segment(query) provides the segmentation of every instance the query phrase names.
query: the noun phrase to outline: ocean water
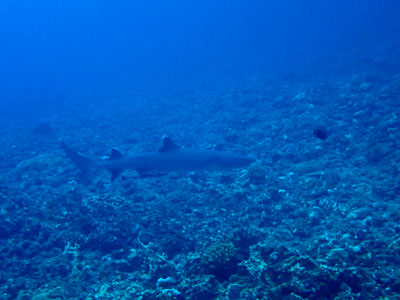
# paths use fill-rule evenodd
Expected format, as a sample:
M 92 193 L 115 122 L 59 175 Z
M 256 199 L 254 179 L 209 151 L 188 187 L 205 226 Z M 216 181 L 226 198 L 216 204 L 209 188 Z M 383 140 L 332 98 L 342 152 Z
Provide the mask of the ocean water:
M 196 300 L 219 299 L 314 299 L 400 299 L 400 17 L 400 4 L 396 1 L 240 1 L 160 1 L 75 1 L 4 1 L 0 1 L 0 102 L 0 300 L 79 299 L 180 299 Z

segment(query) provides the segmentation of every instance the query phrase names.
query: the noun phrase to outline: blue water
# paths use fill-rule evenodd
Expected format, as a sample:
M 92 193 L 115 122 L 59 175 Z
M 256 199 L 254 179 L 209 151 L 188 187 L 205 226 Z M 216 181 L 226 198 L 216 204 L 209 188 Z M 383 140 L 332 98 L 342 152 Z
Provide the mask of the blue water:
M 393 299 L 400 299 L 399 247 L 400 135 L 400 1 L 258 1 L 160 1 L 75 1 L 2 1 L 0 5 L 0 216 L 0 299 Z M 179 147 L 231 152 L 256 157 L 256 164 L 234 169 L 214 168 L 198 171 L 155 174 L 148 170 L 126 170 L 113 182 L 106 170 L 95 171 L 86 185 L 79 181 L 80 170 L 59 147 L 59 138 L 75 151 L 96 162 L 107 159 L 112 147 L 117 147 L 124 155 L 131 156 L 160 149 L 163 135 L 168 135 Z
M 331 59 L 359 53 L 366 55 L 365 51 L 388 41 L 398 40 L 398 5 L 396 1 L 339 1 L 324 3 L 313 1 L 306 4 L 300 1 L 202 1 L 198 4 L 185 1 L 148 1 L 144 4 L 136 1 L 120 1 L 116 3 L 104 1 L 37 1 L 33 3 L 26 1 L 2 1 L 0 13 L 0 34 L 2 45 L 0 52 L 2 102 L 6 104 L 15 102 L 33 105 L 37 103 L 52 107 L 58 102 L 69 101 L 80 96 L 87 98 L 101 98 L 125 95 L 144 89 L 154 90 L 198 86 L 219 80 L 233 81 L 276 72 L 286 69 L 292 71 L 314 61 L 319 61 L 322 69 Z

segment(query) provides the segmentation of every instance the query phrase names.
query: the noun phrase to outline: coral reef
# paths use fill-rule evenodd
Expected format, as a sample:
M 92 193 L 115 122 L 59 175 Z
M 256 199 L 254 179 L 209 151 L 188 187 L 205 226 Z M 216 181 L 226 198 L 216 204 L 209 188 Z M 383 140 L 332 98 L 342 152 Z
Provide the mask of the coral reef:
M 105 102 L 90 108 L 91 114 L 60 115 L 51 125 L 75 146 L 94 158 L 103 159 L 112 146 L 120 146 L 125 153 L 133 154 L 157 149 L 162 135 L 168 133 L 184 146 L 247 153 L 257 156 L 257 162 L 246 170 L 176 173 L 150 178 L 138 178 L 134 172 L 124 172 L 120 179 L 111 183 L 107 173 L 99 171 L 87 186 L 77 183 L 78 171 L 48 134 L 37 134 L 32 138 L 32 127 L 3 127 L 1 138 L 5 146 L 0 173 L 0 261 L 3 266 L 0 276 L 0 299 L 189 299 L 193 300 L 212 299 L 400 299 L 400 211 L 399 92 L 399 71 L 380 72 L 378 67 L 372 74 L 353 71 L 339 76 L 319 78 L 317 69 L 312 80 L 291 82 L 260 79 L 208 93 L 204 91 L 164 95 L 146 95 L 145 99 L 138 97 L 121 105 Z M 315 124 L 325 124 L 329 131 L 326 139 L 314 137 Z M 173 106 L 174 114 L 163 113 Z M 48 126 L 36 130 L 48 132 Z

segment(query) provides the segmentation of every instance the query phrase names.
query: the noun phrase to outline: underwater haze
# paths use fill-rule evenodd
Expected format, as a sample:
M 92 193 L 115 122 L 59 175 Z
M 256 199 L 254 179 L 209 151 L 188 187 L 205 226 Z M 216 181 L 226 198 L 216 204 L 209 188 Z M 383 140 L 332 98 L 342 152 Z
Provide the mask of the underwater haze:
M 12 1 L 4 0 L 0 5 L 0 37 L 3 45 L 0 50 L 1 74 L 0 80 L 4 110 L 10 105 L 27 105 L 38 114 L 61 103 L 76 100 L 99 99 L 104 102 L 109 97 L 122 96 L 144 90 L 158 91 L 175 88 L 197 87 L 221 81 L 241 80 L 254 76 L 266 76 L 285 69 L 293 72 L 303 63 L 325 58 L 325 65 L 332 58 L 359 53 L 397 37 L 399 4 L 395 1 L 336 1 L 332 2 L 308 1 L 205 1 L 198 2 L 153 0 L 144 2 L 136 1 Z M 35 108 L 41 107 L 38 113 Z
M 1 0 L 0 5 L 0 143 L 0 300 L 77 299 L 205 300 L 310 299 L 400 299 L 400 16 L 400 1 L 316 1 L 225 0 L 185 1 L 177 0 L 121 1 L 89 0 L 17 1 Z

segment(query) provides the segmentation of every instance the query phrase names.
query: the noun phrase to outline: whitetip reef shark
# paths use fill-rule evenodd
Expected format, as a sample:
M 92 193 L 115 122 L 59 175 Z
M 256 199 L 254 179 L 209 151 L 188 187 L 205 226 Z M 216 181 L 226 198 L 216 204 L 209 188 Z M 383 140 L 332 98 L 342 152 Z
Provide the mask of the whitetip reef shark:
M 242 168 L 247 166 L 256 161 L 254 157 L 242 155 L 224 151 L 202 150 L 198 150 L 178 147 L 168 136 L 164 136 L 162 148 L 157 152 L 147 152 L 131 157 L 124 157 L 117 149 L 113 149 L 108 161 L 104 161 L 96 162 L 70 149 L 62 140 L 60 141 L 61 147 L 69 158 L 82 170 L 80 182 L 87 183 L 90 175 L 96 169 L 108 169 L 111 173 L 111 180 L 114 181 L 121 173 L 124 169 L 132 169 L 137 171 L 139 175 L 144 176 L 151 173 L 156 172 L 191 171 Z

